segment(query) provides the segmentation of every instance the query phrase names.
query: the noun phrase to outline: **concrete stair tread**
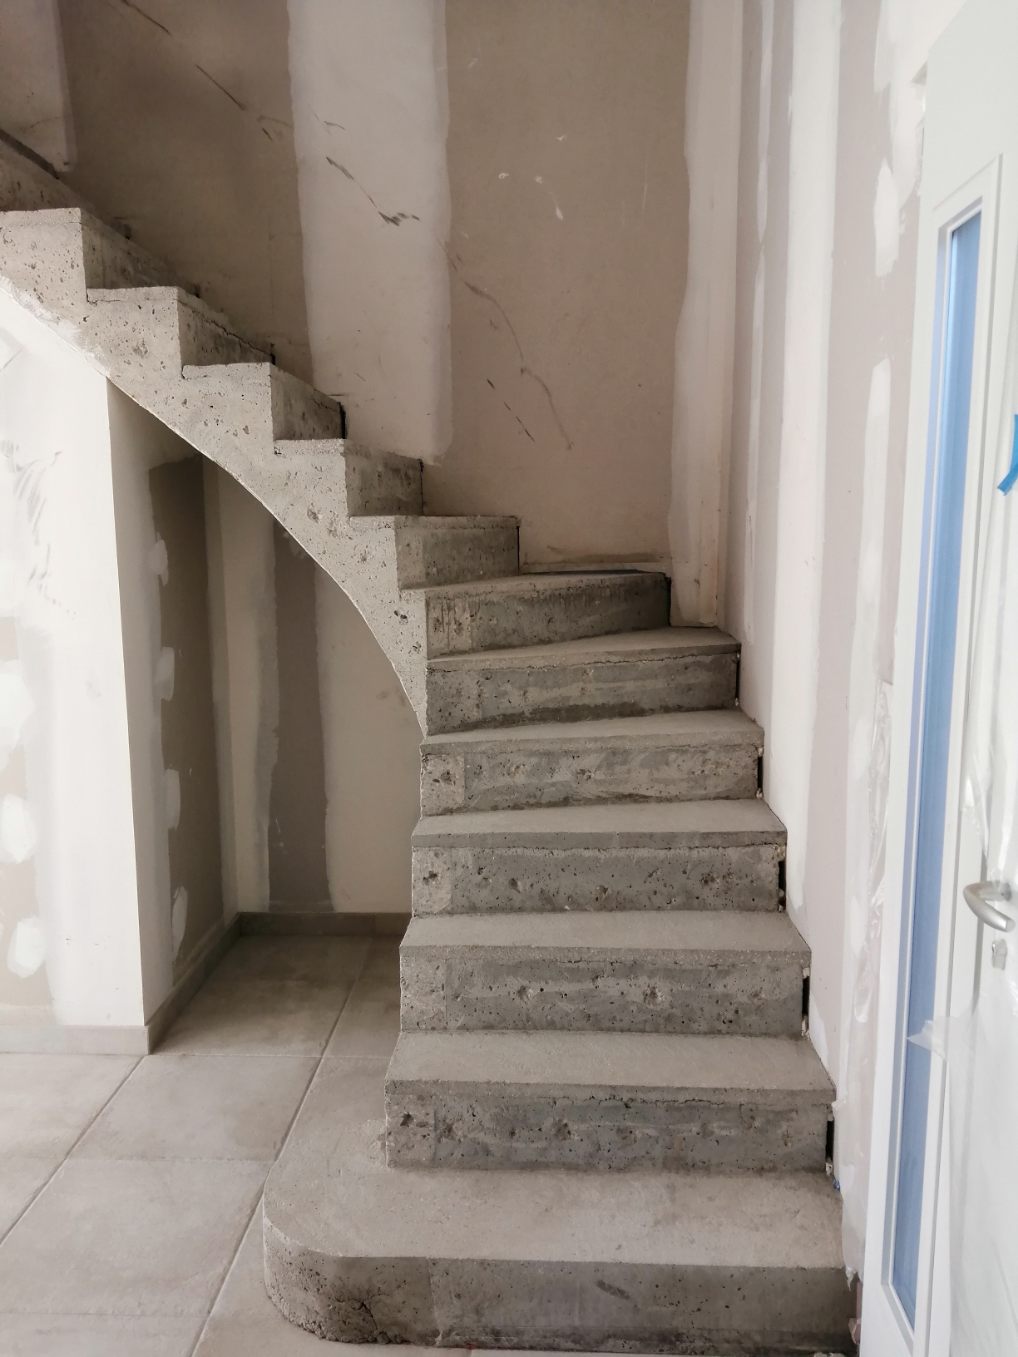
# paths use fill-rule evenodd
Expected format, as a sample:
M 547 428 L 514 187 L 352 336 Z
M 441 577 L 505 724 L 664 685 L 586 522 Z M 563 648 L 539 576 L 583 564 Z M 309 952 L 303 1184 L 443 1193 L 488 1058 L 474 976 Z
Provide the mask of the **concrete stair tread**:
M 645 744 L 655 747 L 675 743 L 694 745 L 763 744 L 762 728 L 736 708 L 715 710 L 660 713 L 635 716 L 598 718 L 566 722 L 561 721 L 476 728 L 433 735 L 423 739 L 422 748 L 427 751 L 475 745 L 510 747 L 602 743 Z
M 352 1171 L 322 1179 L 293 1156 L 281 1161 L 267 1183 L 265 1213 L 274 1228 L 299 1230 L 304 1246 L 335 1257 L 495 1258 L 707 1266 L 731 1268 L 776 1267 L 800 1269 L 841 1267 L 840 1208 L 833 1190 L 824 1175 L 630 1174 L 623 1177 L 593 1172 L 432 1170 Z M 605 1221 L 611 1221 L 610 1238 L 605 1237 Z
M 800 1037 L 583 1032 L 402 1032 L 387 1074 L 388 1081 L 502 1085 L 604 1086 L 623 1089 L 803 1092 L 833 1095 L 832 1084 L 808 1039 Z
M 806 959 L 810 951 L 784 912 L 687 910 L 683 911 L 592 911 L 418 916 L 412 919 L 401 946 L 404 953 L 428 949 L 497 949 L 518 953 L 607 954 L 616 959 L 628 953 L 653 952 L 662 959 L 672 954 L 759 956 L 769 954 Z
M 664 579 L 659 572 L 622 571 L 618 572 L 552 574 L 525 574 L 478 581 L 424 587 L 421 592 L 430 598 L 484 596 L 492 598 L 537 597 L 550 592 L 573 592 L 581 594 L 590 589 L 624 580 L 638 582 Z
M 477 667 L 492 669 L 503 667 L 517 669 L 522 663 L 533 669 L 577 664 L 587 660 L 624 663 L 676 656 L 737 652 L 740 646 L 734 638 L 715 628 L 675 627 L 589 637 L 515 648 L 503 648 L 431 658 L 428 667 L 437 670 L 467 669 Z
M 758 798 L 732 801 L 632 802 L 455 813 L 419 819 L 412 838 L 416 847 L 488 844 L 545 847 L 659 847 L 722 844 L 785 843 L 785 828 L 763 800 Z
M 520 521 L 518 517 L 510 515 L 432 515 L 422 513 L 418 515 L 404 514 L 359 515 L 353 522 L 354 529 L 384 526 L 393 528 L 412 527 L 432 528 L 438 530 L 476 530 L 488 528 L 518 528 Z

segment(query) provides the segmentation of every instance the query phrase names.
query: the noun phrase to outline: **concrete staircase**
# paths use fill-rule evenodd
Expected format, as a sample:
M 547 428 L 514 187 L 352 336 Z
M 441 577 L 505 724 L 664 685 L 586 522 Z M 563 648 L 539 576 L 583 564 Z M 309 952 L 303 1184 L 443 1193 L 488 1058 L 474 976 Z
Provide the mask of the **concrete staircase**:
M 833 1089 L 802 1029 L 808 951 L 782 909 L 783 828 L 758 795 L 763 733 L 735 705 L 736 646 L 721 632 L 660 628 L 429 660 L 426 685 L 433 726 L 422 747 L 422 817 L 414 836 L 413 919 L 401 947 L 401 1031 L 382 1094 L 337 1103 L 327 1128 L 318 1114 L 298 1119 L 288 1151 L 268 1183 L 264 1212 L 267 1282 L 278 1306 L 305 1329 L 337 1340 L 497 1347 L 758 1355 L 849 1351 L 849 1294 L 841 1264 L 838 1201 L 825 1173 Z
M 422 817 L 413 839 L 413 920 L 401 949 L 402 1030 L 385 1087 L 337 1101 L 330 1119 L 300 1118 L 265 1192 L 266 1283 L 276 1304 L 296 1323 L 329 1339 L 452 1345 L 744 1354 L 847 1352 L 848 1293 L 841 1265 L 838 1201 L 825 1173 L 831 1088 L 802 1031 L 808 951 L 782 910 L 783 828 L 758 797 L 762 731 L 736 708 L 737 644 L 714 629 L 669 629 L 666 579 L 638 572 L 519 575 L 515 519 L 425 517 L 420 463 L 358 450 L 347 438 L 341 406 L 279 369 L 159 264 L 111 229 L 42 167 L 0 145 L 0 286 L 69 340 L 119 387 L 244 484 L 354 600 L 394 665 L 427 734 L 422 748 Z

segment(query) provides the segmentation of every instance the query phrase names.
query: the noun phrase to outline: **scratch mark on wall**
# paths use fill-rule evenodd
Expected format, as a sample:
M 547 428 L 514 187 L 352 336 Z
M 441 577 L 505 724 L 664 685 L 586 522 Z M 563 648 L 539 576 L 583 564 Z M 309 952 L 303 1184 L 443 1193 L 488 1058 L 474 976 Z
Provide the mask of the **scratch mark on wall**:
M 195 62 L 195 68 L 241 111 L 247 112 L 247 106 L 218 81 L 206 70 Z
M 502 318 L 511 336 L 517 350 L 520 362 L 519 372 L 521 376 L 527 377 L 534 381 L 544 392 L 550 411 L 568 450 L 572 450 L 574 445 L 559 415 L 550 389 L 546 381 L 529 367 L 518 335 L 509 317 L 501 303 L 489 292 L 464 277 L 460 271 L 458 263 L 447 247 L 443 246 L 452 271 L 467 290 L 495 307 Z
M 388 214 L 383 211 L 372 196 L 346 166 L 326 155 L 326 161 L 333 167 L 341 172 L 348 180 L 354 184 L 372 206 L 380 218 L 389 225 L 399 226 L 403 221 L 409 220 L 420 221 L 419 215 L 400 212 L 393 214 Z
M 164 25 L 131 0 L 120 0 L 121 5 L 139 16 L 168 36 L 173 36 L 172 32 Z

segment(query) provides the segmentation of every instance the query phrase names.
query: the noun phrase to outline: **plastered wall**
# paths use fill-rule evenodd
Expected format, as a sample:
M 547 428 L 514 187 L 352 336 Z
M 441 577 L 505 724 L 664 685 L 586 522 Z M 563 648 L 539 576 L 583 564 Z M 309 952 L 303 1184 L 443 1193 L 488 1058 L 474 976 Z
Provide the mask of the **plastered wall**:
M 0 297 L 0 635 L 4 644 L 0 675 L 0 1043 L 19 1042 L 18 1031 L 61 1025 L 139 1031 L 206 943 L 221 930 L 223 917 L 213 730 L 201 463 L 187 446 L 113 389 L 73 351 L 9 299 Z
M 861 1264 L 871 1092 L 875 985 L 882 911 L 895 903 L 897 884 L 883 880 L 883 843 L 898 562 L 914 289 L 933 282 L 916 278 L 916 238 L 922 90 L 913 80 L 958 3 L 923 5 L 902 0 L 802 1 L 750 0 L 744 7 L 733 425 L 724 621 L 742 641 L 742 705 L 766 727 L 765 793 L 789 829 L 788 910 L 812 948 L 810 1035 L 838 1086 L 836 1165 L 845 1198 L 846 1260 L 854 1268 Z
M 59 0 L 58 46 L 67 81 L 50 80 L 49 103 L 63 95 L 70 182 L 144 244 L 168 258 L 250 337 L 270 342 L 283 363 L 345 401 L 356 441 L 421 457 L 433 466 L 425 487 L 431 507 L 445 511 L 520 513 L 526 563 L 667 561 L 672 473 L 676 335 L 685 287 L 688 202 L 685 137 L 688 0 L 288 0 Z M 55 37 L 38 19 L 30 28 L 35 43 Z M 15 41 L 29 22 L 23 13 L 10 24 Z
M 408 913 L 410 908 L 410 835 L 419 813 L 419 725 L 389 663 L 367 627 L 345 595 L 278 526 L 262 506 L 220 470 L 206 467 L 207 502 L 216 508 L 208 521 L 214 682 L 224 834 L 224 889 L 227 910 L 319 910 Z

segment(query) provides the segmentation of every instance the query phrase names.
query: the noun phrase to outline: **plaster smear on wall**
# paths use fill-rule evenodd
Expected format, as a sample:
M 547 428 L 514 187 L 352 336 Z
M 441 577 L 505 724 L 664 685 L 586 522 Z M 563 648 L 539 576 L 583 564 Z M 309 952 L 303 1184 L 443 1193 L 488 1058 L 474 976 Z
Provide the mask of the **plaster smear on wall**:
M 771 692 L 767 740 L 781 751 L 781 757 L 767 764 L 767 795 L 777 814 L 796 829 L 789 837 L 786 871 L 787 906 L 802 931 L 807 904 L 803 888 L 808 839 L 812 745 L 815 720 L 823 537 L 831 271 L 837 153 L 840 0 L 813 0 L 794 9 L 792 82 L 790 100 L 788 271 L 777 516 L 775 592 L 782 605 L 775 608 Z
M 774 29 L 774 0 L 762 0 L 760 7 L 761 34 L 757 118 L 757 169 L 755 202 L 757 245 L 753 292 L 750 366 L 750 392 L 749 425 L 747 434 L 745 524 L 741 581 L 741 637 L 751 645 L 754 639 L 755 614 L 754 597 L 756 531 L 761 433 L 766 285 L 765 254 L 768 208 L 769 150 L 772 92 Z
M 210 605 L 213 645 L 213 680 L 219 785 L 221 789 L 225 904 L 227 918 L 239 910 L 265 910 L 269 903 L 269 808 L 272 777 L 277 755 L 279 703 L 274 568 L 273 518 L 238 483 L 218 468 L 206 465 L 205 478 L 208 511 L 206 529 L 209 545 Z
M 674 621 L 715 624 L 718 614 L 723 524 L 722 507 L 727 498 L 727 473 L 730 454 L 737 205 L 742 33 L 741 0 L 702 0 L 692 5 L 686 99 L 685 149 L 690 191 L 687 283 L 676 336 L 671 503 L 669 517 Z
M 419 813 L 420 727 L 388 661 L 351 602 L 321 570 L 316 570 L 316 607 L 318 626 L 318 658 L 322 704 L 322 734 L 328 802 L 325 831 L 329 891 L 334 909 L 410 913 L 410 839 Z
M 451 378 L 448 265 L 449 199 L 445 152 L 447 116 L 444 0 L 289 0 L 289 62 L 303 242 L 308 324 L 315 384 L 345 402 L 353 440 L 363 446 L 435 460 L 451 440 Z

